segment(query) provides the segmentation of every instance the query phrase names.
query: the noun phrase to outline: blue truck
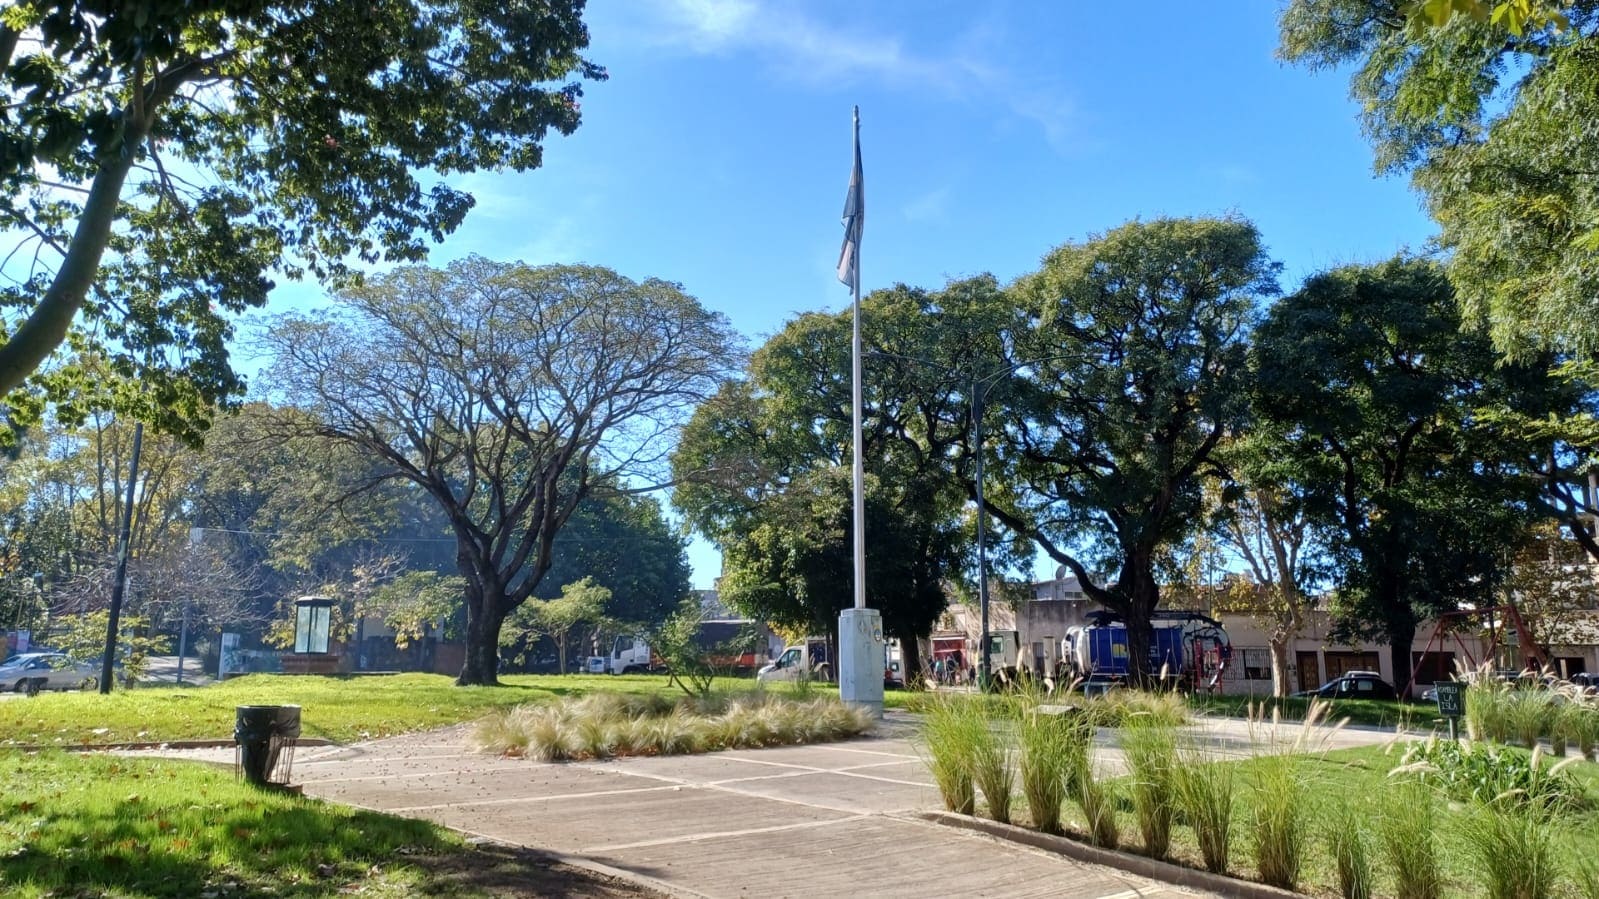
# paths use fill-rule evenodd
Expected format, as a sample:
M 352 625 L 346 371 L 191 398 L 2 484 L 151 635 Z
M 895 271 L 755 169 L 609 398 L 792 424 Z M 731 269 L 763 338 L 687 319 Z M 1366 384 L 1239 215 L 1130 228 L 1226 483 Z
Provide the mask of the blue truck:
M 1148 671 L 1173 685 L 1198 690 L 1214 690 L 1231 656 L 1231 647 L 1226 631 L 1217 620 L 1196 612 L 1157 611 L 1152 620 L 1152 637 L 1149 649 Z M 1066 683 L 1077 681 L 1090 685 L 1108 685 L 1126 680 L 1131 670 L 1126 623 L 1112 612 L 1089 613 L 1089 624 L 1068 629 L 1061 643 L 1057 679 Z

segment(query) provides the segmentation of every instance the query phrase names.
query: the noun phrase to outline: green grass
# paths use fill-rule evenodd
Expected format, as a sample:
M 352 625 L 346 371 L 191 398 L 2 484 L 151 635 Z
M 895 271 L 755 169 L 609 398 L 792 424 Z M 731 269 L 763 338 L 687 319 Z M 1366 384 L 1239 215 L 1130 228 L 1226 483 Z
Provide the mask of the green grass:
M 1322 700 L 1328 708 L 1326 719 L 1332 721 L 1347 719 L 1350 725 L 1392 728 L 1404 723 L 1409 728 L 1425 730 L 1447 727 L 1445 722 L 1439 718 L 1435 704 L 1369 700 Z M 1209 696 L 1195 695 L 1189 697 L 1189 703 L 1195 714 L 1243 718 L 1250 716 L 1251 705 L 1258 716 L 1264 708 L 1264 717 L 1269 718 L 1273 710 L 1277 710 L 1284 721 L 1303 721 L 1312 701 L 1307 698 L 1291 698 L 1277 699 L 1255 696 Z
M 53 752 L 28 753 L 0 750 L 0 769 L 6 770 L 4 802 L 0 802 L 0 895 L 24 897 L 61 896 L 173 897 L 263 895 L 303 897 L 357 894 L 382 898 L 421 895 L 461 897 L 504 895 L 494 887 L 495 878 L 517 876 L 556 895 L 578 885 L 584 874 L 568 869 L 553 883 L 548 863 L 509 851 L 468 849 L 456 835 L 433 824 L 347 808 L 243 785 L 226 769 L 190 763 Z
M 510 675 L 497 687 L 456 687 L 449 676 L 425 674 L 349 677 L 262 675 L 241 677 L 207 687 L 142 687 L 101 696 L 97 693 L 53 693 L 0 701 L 0 745 L 70 746 L 121 742 L 232 738 L 236 705 L 293 704 L 302 706 L 302 735 L 342 743 L 439 727 L 480 718 L 489 712 L 537 701 L 604 691 L 644 694 L 681 695 L 661 676 L 643 675 Z M 727 679 L 717 683 L 735 689 L 748 686 L 750 682 Z

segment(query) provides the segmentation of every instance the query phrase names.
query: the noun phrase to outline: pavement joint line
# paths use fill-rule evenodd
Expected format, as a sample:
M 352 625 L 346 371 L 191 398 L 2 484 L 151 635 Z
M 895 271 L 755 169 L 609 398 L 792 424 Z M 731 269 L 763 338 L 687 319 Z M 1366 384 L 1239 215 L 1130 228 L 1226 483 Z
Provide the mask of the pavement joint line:
M 937 786 L 929 783 L 857 773 L 849 771 L 837 771 L 842 776 L 901 785 L 931 788 Z
M 727 831 L 704 832 L 630 843 L 587 847 L 576 850 L 581 853 L 600 853 L 661 846 L 700 840 L 739 837 L 822 827 L 862 820 L 877 816 L 869 813 L 858 813 L 847 817 L 822 821 L 802 822 L 783 825 Z
M 327 784 L 378 781 L 396 779 L 409 779 L 429 777 L 444 777 L 460 775 L 461 771 L 429 771 L 425 772 L 411 772 L 331 778 L 307 779 L 304 783 Z M 513 764 L 504 766 L 488 769 L 482 773 L 498 773 L 516 768 Z
M 389 808 L 384 811 L 395 814 L 436 810 L 450 808 L 509 805 L 519 803 L 546 802 L 603 797 L 607 796 L 669 791 L 683 789 L 682 785 L 669 785 L 655 787 L 629 788 L 604 791 L 594 791 L 546 796 L 535 796 L 451 802 L 425 805 Z
M 376 756 L 381 759 L 408 762 L 483 757 L 481 753 L 455 753 L 397 758 L 393 756 Z M 303 764 L 330 764 L 360 760 L 366 755 L 349 758 L 320 758 L 303 762 Z M 339 751 L 350 751 L 350 748 L 344 748 Z
M 703 788 L 722 792 L 737 796 L 761 799 L 790 804 L 812 809 L 836 812 L 847 815 L 858 816 L 864 814 L 857 808 L 848 808 L 777 795 L 756 792 L 717 785 L 706 784 Z
M 1145 895 L 1141 890 L 1127 890 L 1120 892 L 1099 897 L 1097 899 L 1137 899 Z M 1160 892 L 1165 892 L 1165 890 L 1160 890 Z
M 846 752 L 885 756 L 904 760 L 917 761 L 921 760 L 917 756 L 894 753 L 877 750 L 869 750 L 852 747 L 820 744 L 812 744 L 819 748 L 823 748 Z

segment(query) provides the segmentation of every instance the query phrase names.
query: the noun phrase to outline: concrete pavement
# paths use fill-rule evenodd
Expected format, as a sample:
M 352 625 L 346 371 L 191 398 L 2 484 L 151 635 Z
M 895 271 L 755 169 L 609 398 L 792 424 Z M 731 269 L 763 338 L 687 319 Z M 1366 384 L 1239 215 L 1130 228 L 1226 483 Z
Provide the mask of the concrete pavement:
M 930 823 L 915 813 L 941 807 L 932 779 L 909 739 L 914 728 L 908 715 L 892 712 L 874 737 L 833 744 L 577 763 L 548 763 L 500 758 L 468 749 L 465 726 L 342 747 L 299 750 L 292 778 L 311 796 L 426 819 L 487 839 L 552 851 L 572 861 L 614 869 L 677 895 L 700 897 L 926 896 L 1178 897 L 1202 894 L 979 834 Z M 1262 740 L 1299 741 L 1307 751 L 1391 742 L 1392 732 L 1351 728 L 1306 733 L 1296 725 L 1282 725 L 1273 735 L 1236 719 L 1201 719 L 1185 731 L 1217 758 L 1248 756 Z M 1112 732 L 1101 732 L 1095 746 L 1096 763 L 1110 774 L 1125 770 Z M 232 750 L 169 751 L 173 756 L 232 763 Z
M 871 738 L 836 744 L 596 762 L 551 764 L 481 755 L 464 749 L 464 729 L 456 728 L 336 750 L 317 750 L 296 763 L 295 778 L 311 796 L 427 819 L 493 840 L 547 849 L 631 873 L 683 895 L 709 897 L 915 896 L 1102 897 L 1177 897 L 1197 894 L 1116 871 L 920 820 L 913 812 L 940 806 L 936 789 L 914 749 L 902 738 Z

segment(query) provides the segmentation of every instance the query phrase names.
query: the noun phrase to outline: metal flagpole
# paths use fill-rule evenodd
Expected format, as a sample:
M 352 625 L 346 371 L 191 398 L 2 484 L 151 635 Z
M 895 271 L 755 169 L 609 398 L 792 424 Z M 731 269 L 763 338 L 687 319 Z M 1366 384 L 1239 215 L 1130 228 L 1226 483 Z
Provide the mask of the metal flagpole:
M 865 609 L 865 522 L 862 420 L 863 412 L 861 316 L 860 289 L 861 278 L 859 245 L 863 230 L 858 221 L 864 209 L 856 209 L 853 290 L 852 379 L 853 496 L 854 609 Z M 854 110 L 854 138 L 855 156 L 857 167 L 860 159 L 859 140 L 860 121 L 858 105 Z M 863 185 L 854 185 L 858 198 L 863 190 Z
M 863 407 L 860 251 L 864 219 L 864 181 L 861 162 L 859 107 L 854 108 L 854 160 L 844 214 L 846 233 L 839 264 L 839 279 L 852 286 L 852 348 L 853 534 L 853 607 L 840 612 L 838 673 L 841 700 L 882 716 L 886 659 L 881 613 L 865 606 L 865 511 L 863 441 L 862 431 Z

